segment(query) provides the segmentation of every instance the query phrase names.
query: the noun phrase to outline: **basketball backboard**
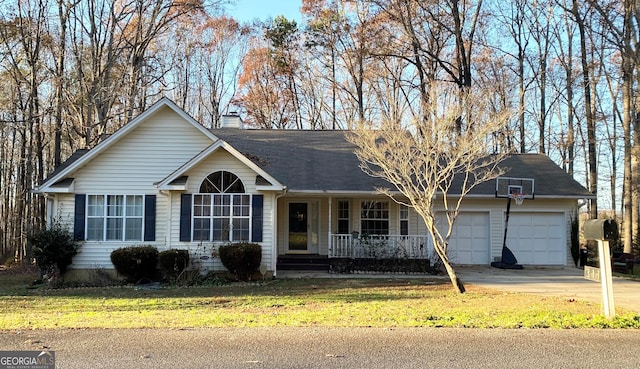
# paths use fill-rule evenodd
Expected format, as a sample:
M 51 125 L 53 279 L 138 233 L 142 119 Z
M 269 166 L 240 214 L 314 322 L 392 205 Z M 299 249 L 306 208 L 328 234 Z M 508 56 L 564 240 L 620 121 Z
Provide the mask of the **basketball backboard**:
M 496 189 L 495 196 L 499 198 L 507 198 L 514 197 L 514 194 L 522 194 L 525 199 L 535 199 L 535 180 L 532 178 L 504 177 L 496 177 Z

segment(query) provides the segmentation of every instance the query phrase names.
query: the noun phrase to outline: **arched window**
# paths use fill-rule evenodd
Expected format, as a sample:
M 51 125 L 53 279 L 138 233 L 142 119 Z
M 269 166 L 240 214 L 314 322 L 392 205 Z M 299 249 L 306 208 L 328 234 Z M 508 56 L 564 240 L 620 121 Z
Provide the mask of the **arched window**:
M 217 171 L 207 176 L 201 184 L 199 193 L 245 193 L 245 189 L 241 180 L 233 173 L 225 171 Z
M 225 171 L 218 171 L 207 176 L 201 183 L 199 194 L 193 194 L 193 241 L 229 241 L 234 242 L 249 241 L 251 213 L 251 196 L 245 193 L 245 188 L 242 182 L 235 174 Z

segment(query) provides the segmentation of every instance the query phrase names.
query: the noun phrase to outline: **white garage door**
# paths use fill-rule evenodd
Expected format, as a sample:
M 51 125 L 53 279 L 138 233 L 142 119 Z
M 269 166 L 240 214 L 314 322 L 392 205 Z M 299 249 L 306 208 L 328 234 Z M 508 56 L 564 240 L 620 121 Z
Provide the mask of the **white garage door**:
M 448 254 L 450 261 L 454 264 L 489 264 L 490 260 L 489 251 L 490 247 L 489 236 L 489 213 L 481 212 L 465 212 L 458 215 L 448 247 Z M 439 221 L 443 221 L 443 216 L 439 216 Z
M 563 213 L 511 213 L 508 226 L 507 241 L 507 245 L 514 254 L 517 259 L 519 264 L 540 265 L 564 265 L 566 262 L 566 255 L 567 243 L 566 238 L 567 228 L 567 223 Z

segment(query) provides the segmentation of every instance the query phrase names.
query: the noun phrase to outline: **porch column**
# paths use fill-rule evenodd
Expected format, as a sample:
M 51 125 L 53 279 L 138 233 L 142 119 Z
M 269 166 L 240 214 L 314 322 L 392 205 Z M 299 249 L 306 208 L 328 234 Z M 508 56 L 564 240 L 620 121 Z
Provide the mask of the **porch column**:
M 328 239 L 327 243 L 328 247 L 328 257 L 331 253 L 332 247 L 332 237 L 331 239 L 332 231 L 332 197 L 329 197 L 328 200 Z

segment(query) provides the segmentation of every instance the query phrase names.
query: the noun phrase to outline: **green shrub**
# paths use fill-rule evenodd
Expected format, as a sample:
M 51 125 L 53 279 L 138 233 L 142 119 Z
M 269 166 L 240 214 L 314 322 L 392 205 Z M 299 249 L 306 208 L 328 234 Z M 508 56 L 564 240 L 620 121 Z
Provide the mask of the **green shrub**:
M 175 280 L 184 270 L 187 266 L 189 262 L 189 254 L 188 250 L 170 249 L 171 250 L 166 250 L 159 253 L 159 262 L 162 269 L 165 273 L 171 280 Z
M 136 283 L 144 279 L 155 279 L 159 253 L 156 247 L 150 246 L 131 246 L 129 247 L 119 248 L 113 251 L 110 256 L 111 260 L 116 270 L 130 281 Z
M 220 246 L 218 251 L 220 259 L 225 268 L 239 280 L 249 280 L 254 273 L 258 271 L 261 262 L 262 254 L 261 246 L 259 244 L 251 243 L 238 243 Z
M 32 248 L 33 255 L 40 270 L 42 275 L 54 273 L 56 268 L 61 276 L 65 274 L 74 257 L 78 252 L 80 245 L 74 240 L 72 232 L 65 227 L 60 221 L 54 219 L 48 228 L 36 231 L 29 236 L 28 240 Z

